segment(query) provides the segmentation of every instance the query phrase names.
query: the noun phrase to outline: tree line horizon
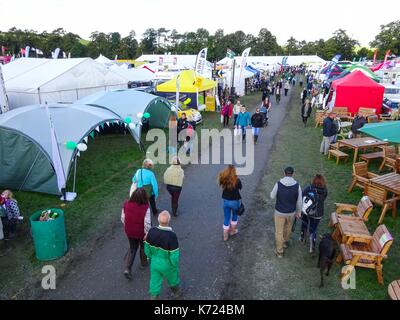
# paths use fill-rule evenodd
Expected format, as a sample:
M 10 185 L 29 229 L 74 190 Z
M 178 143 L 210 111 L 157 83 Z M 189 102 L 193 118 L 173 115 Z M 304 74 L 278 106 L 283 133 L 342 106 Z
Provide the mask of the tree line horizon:
M 359 59 L 365 57 L 372 59 L 374 51 L 366 47 L 359 47 L 359 41 L 350 37 L 345 29 L 337 29 L 328 40 L 320 39 L 313 41 L 298 40 L 293 37 L 289 38 L 283 46 L 279 45 L 276 37 L 266 28 L 261 28 L 257 36 L 246 34 L 240 30 L 233 33 L 225 34 L 223 29 L 219 29 L 213 34 L 203 28 L 199 28 L 195 31 L 180 33 L 175 29 L 170 30 L 165 28 L 149 28 L 143 34 L 139 42 L 136 38 L 136 33 L 132 29 L 126 37 L 122 37 L 119 32 L 106 33 L 97 31 L 92 32 L 88 40 L 84 40 L 78 35 L 59 28 L 51 32 L 44 31 L 40 33 L 34 30 L 22 30 L 14 27 L 6 31 L 0 31 L 0 46 L 5 47 L 4 54 L 19 54 L 21 49 L 27 46 L 40 49 L 44 54 L 39 57 L 51 58 L 51 52 L 58 48 L 74 57 L 88 57 L 96 58 L 101 54 L 112 59 L 116 56 L 121 59 L 134 59 L 143 54 L 162 54 L 171 52 L 171 54 L 196 54 L 204 47 L 208 48 L 208 60 L 213 62 L 225 58 L 228 47 L 239 56 L 246 47 L 251 47 L 251 55 L 267 56 L 276 55 L 317 55 L 326 60 L 331 60 L 334 55 L 341 54 L 343 60 Z M 380 26 L 380 31 L 370 43 L 371 47 L 378 49 L 377 59 L 382 59 L 388 49 L 395 55 L 400 55 L 400 20 Z M 34 52 L 29 56 L 36 56 Z

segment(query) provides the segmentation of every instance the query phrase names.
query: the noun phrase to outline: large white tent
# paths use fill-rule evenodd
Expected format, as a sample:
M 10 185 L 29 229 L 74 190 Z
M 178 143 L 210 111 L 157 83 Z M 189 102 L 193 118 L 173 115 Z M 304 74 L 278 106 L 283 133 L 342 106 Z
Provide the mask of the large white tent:
M 20 58 L 8 64 L 3 67 L 3 72 L 6 90 L 9 100 L 10 109 L 14 109 L 26 105 L 50 103 L 71 103 L 87 95 L 100 91 L 127 87 L 127 79 L 89 58 L 59 59 Z
M 136 59 L 137 61 L 150 63 L 153 68 L 158 68 L 154 71 L 165 71 L 166 68 L 171 71 L 176 70 L 190 70 L 195 68 L 196 61 L 197 55 L 159 55 L 155 54 L 153 55 L 143 55 Z M 213 66 L 208 60 L 205 66 L 205 71 L 214 69 Z
M 257 64 L 272 65 L 281 64 L 284 58 L 287 57 L 286 65 L 293 66 L 304 64 L 321 64 L 327 62 L 316 55 L 299 55 L 297 56 L 251 56 L 247 57 L 247 63 Z M 216 65 L 225 65 L 231 63 L 231 59 L 226 57 L 219 61 Z M 242 60 L 241 55 L 235 58 L 236 66 L 240 66 Z
M 132 82 L 148 82 L 153 80 L 156 78 L 156 74 L 148 69 L 146 68 L 142 68 L 138 69 L 134 68 L 129 68 L 129 69 L 124 66 L 112 65 L 110 69 L 121 76 Z
M 100 54 L 98 58 L 95 59 L 95 61 L 108 67 L 109 67 L 115 64 L 115 61 L 113 61 L 106 57 L 101 54 Z

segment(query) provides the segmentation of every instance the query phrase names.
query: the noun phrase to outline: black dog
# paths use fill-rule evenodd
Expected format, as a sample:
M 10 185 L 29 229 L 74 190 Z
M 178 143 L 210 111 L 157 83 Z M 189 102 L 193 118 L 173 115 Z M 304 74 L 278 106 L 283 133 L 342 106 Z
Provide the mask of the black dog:
M 321 281 L 319 286 L 321 289 L 324 285 L 323 280 L 323 275 L 325 271 L 326 270 L 327 270 L 325 275 L 328 276 L 329 274 L 330 269 L 334 261 L 336 255 L 336 251 L 333 238 L 332 238 L 331 234 L 324 234 L 319 244 L 319 255 L 317 267 L 320 268 Z

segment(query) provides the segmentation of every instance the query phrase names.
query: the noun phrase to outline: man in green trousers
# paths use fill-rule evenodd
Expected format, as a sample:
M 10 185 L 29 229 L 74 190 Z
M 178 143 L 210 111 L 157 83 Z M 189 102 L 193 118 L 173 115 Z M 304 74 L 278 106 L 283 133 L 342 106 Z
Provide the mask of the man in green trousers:
M 150 289 L 149 291 L 151 299 L 157 299 L 161 290 L 164 277 L 166 279 L 171 290 L 174 298 L 180 298 L 182 291 L 180 286 L 179 265 L 180 251 L 177 236 L 169 225 L 170 219 L 170 215 L 168 211 L 164 211 L 159 214 L 158 218 L 159 226 L 151 228 L 146 237 L 145 242 L 145 253 L 150 263 Z

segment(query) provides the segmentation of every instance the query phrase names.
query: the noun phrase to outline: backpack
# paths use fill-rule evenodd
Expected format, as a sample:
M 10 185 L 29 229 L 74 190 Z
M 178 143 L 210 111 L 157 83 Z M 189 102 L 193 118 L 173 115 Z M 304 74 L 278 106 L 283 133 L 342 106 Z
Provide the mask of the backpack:
M 302 213 L 310 217 L 315 216 L 317 207 L 318 198 L 318 194 L 316 189 L 315 188 L 311 188 L 306 194 L 303 194 L 303 196 Z

